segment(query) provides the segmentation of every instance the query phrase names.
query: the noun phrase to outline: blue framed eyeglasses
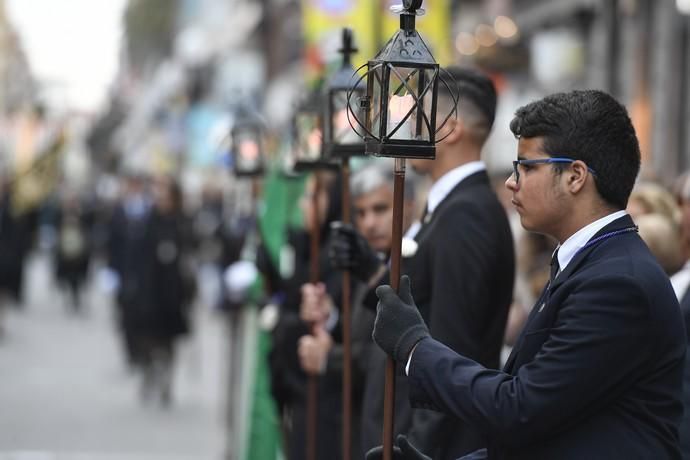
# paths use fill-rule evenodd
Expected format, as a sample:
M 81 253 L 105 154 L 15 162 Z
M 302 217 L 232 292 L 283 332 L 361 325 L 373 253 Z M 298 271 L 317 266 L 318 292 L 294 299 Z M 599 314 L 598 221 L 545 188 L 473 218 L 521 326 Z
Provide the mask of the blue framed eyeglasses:
M 568 163 L 576 161 L 575 159 L 564 157 L 551 157 L 549 158 L 531 159 L 513 160 L 513 171 L 515 179 L 516 184 L 519 183 L 519 176 L 520 178 L 519 167 L 521 165 L 526 166 L 538 164 Z M 596 172 L 591 168 L 587 167 L 588 171 L 596 178 L 597 176 Z

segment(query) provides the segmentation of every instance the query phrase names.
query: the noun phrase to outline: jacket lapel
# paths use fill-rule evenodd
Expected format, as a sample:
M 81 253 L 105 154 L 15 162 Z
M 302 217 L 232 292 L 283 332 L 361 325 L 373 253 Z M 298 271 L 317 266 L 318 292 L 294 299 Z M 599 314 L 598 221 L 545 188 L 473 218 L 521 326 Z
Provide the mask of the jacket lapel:
M 598 246 L 598 244 L 594 244 L 591 246 L 578 252 L 568 264 L 564 270 L 558 275 L 550 287 L 550 291 L 554 290 L 566 280 L 567 280 L 572 273 L 575 272 L 586 258 L 588 254 Z M 592 237 L 589 241 L 591 241 L 605 234 L 632 227 L 635 225 L 630 216 L 626 215 L 612 222 L 603 228 Z
M 551 293 L 554 291 L 578 269 L 587 257 L 598 245 L 594 244 L 576 254 L 566 267 L 556 278 L 551 285 L 547 284 L 541 294 L 533 308 L 525 325 L 519 339 L 504 365 L 503 370 L 508 373 L 512 373 L 514 364 L 521 350 L 525 333 L 538 328 L 534 323 L 544 300 L 547 288 Z M 608 233 L 629 228 L 635 225 L 630 216 L 626 215 L 614 221 L 603 228 L 592 237 L 590 241 Z

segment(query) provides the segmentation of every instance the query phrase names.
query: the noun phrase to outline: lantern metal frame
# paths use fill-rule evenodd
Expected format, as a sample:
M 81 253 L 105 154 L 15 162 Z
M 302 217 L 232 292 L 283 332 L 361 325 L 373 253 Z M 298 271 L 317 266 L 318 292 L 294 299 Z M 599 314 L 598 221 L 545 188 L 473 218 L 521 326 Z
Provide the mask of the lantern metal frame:
M 352 117 L 357 126 L 364 131 L 365 150 L 367 154 L 385 157 L 435 159 L 435 144 L 443 140 L 447 135 L 437 140 L 437 135 L 451 118 L 457 117 L 458 91 L 452 76 L 440 67 L 419 34 L 415 29 L 415 17 L 424 13 L 421 7 L 422 0 L 404 0 L 404 5 L 390 8 L 400 14 L 400 28 L 376 56 L 358 69 L 368 68 L 366 73 L 359 78 L 348 94 L 348 106 L 352 105 L 356 86 L 366 79 L 367 89 L 366 95 L 358 100 L 360 107 L 364 114 L 364 122 L 352 110 Z M 402 117 L 390 128 L 388 116 L 391 97 L 399 95 L 403 90 L 414 99 L 412 104 Z M 437 126 L 438 91 L 441 83 L 453 100 L 453 107 L 445 116 L 441 124 Z M 414 138 L 400 138 L 405 134 L 404 129 L 414 115 Z M 391 77 L 398 81 L 397 87 L 391 88 Z M 424 102 L 429 99 L 427 110 Z M 401 73 L 403 69 L 408 70 L 407 74 Z
M 363 141 L 363 131 L 355 129 L 350 120 L 350 112 L 352 108 L 350 104 L 350 92 L 362 98 L 367 90 L 362 82 L 353 85 L 354 79 L 357 75 L 351 63 L 351 56 L 359 50 L 354 46 L 352 31 L 345 27 L 342 32 L 342 44 L 339 50 L 343 57 L 341 66 L 327 81 L 324 95 L 326 99 L 325 104 L 323 139 L 324 156 L 328 158 L 347 158 L 351 156 L 365 156 L 365 145 Z M 338 138 L 343 128 L 336 125 L 335 117 L 345 109 L 345 120 L 347 125 L 345 128 L 352 137 L 345 139 Z
M 261 175 L 265 172 L 265 165 L 264 136 L 265 128 L 263 120 L 257 112 L 253 110 L 246 104 L 241 104 L 235 114 L 235 120 L 230 132 L 233 160 L 233 170 L 236 177 L 253 177 Z M 248 141 L 252 143 L 256 150 L 253 154 L 255 158 L 247 159 L 242 153 L 246 148 L 244 143 Z

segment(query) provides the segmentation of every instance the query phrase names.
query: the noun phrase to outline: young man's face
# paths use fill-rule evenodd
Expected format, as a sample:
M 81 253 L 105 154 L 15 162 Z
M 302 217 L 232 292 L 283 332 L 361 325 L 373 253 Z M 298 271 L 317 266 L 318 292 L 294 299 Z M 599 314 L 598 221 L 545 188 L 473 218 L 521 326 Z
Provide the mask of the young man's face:
M 511 202 L 520 216 L 522 226 L 527 230 L 554 236 L 559 234 L 559 224 L 567 212 L 566 194 L 561 185 L 561 176 L 554 171 L 554 165 L 547 163 L 528 165 L 518 165 L 519 181 L 513 173 L 506 181 L 506 187 L 513 193 Z M 543 151 L 543 138 L 538 137 L 534 138 L 521 138 L 518 143 L 518 160 L 546 159 L 550 157 Z
M 357 229 L 362 234 L 373 249 L 382 252 L 386 252 L 390 250 L 391 242 L 392 224 L 393 204 L 393 191 L 391 186 L 387 185 L 382 185 L 371 192 L 354 199 L 355 222 Z

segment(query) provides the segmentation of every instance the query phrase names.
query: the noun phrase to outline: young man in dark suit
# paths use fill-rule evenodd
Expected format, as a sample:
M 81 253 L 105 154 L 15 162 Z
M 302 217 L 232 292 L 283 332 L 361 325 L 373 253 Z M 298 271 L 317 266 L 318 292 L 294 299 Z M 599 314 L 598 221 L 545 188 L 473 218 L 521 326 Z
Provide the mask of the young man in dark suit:
M 624 210 L 640 167 L 640 151 L 634 130 L 625 108 L 605 92 L 589 90 L 555 94 L 519 109 L 510 127 L 518 139 L 518 158 L 514 163 L 514 174 L 505 182 L 525 229 L 553 236 L 560 242 L 552 261 L 552 274 L 503 370 L 492 370 L 432 339 L 411 295 L 409 278 L 403 276 L 399 295 L 386 286 L 376 289 L 380 300 L 374 332 L 375 341 L 399 362 L 407 363 L 412 405 L 443 411 L 481 430 L 488 448 L 474 453 L 472 458 L 511 459 L 579 459 L 680 458 L 677 427 L 682 413 L 681 390 L 686 334 L 671 283 L 637 233 L 634 223 Z M 426 458 L 405 439 L 398 439 L 398 458 Z
M 492 128 L 496 107 L 496 93 L 491 79 L 472 69 L 449 68 L 459 88 L 458 118 L 449 121 L 438 137 L 447 136 L 437 147 L 436 160 L 410 160 L 410 164 L 417 172 L 430 177 L 432 181 L 421 225 L 407 232 L 406 238 L 415 242 L 402 246 L 416 248 L 409 251 L 403 249 L 402 271 L 414 278 L 419 308 L 434 338 L 456 352 L 468 356 L 489 368 L 498 368 L 509 307 L 511 303 L 515 268 L 513 241 L 507 216 L 491 186 L 484 163 L 480 159 L 481 150 Z M 408 434 L 415 443 L 438 459 L 454 459 L 483 445 L 483 440 L 472 426 L 449 416 L 422 408 L 411 411 L 408 398 L 406 378 L 397 379 L 395 432 Z M 377 375 L 367 376 L 367 380 L 376 384 L 375 390 L 368 388 L 364 401 L 363 418 L 380 428 L 363 433 L 365 449 L 380 444 L 383 410 L 385 356 L 381 355 L 379 365 L 372 368 Z M 453 100 L 450 94 L 439 91 L 439 111 L 447 113 L 452 109 Z M 361 245 L 346 244 L 344 252 L 359 260 L 372 260 L 358 255 Z M 372 289 L 371 308 L 375 307 L 377 300 Z M 380 283 L 376 277 L 369 285 L 376 286 Z

